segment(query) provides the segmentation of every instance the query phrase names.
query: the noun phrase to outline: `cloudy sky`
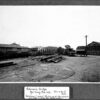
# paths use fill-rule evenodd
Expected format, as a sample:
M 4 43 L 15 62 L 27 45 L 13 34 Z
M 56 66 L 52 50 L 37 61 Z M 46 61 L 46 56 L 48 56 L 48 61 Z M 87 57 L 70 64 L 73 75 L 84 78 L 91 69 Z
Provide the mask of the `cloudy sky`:
M 87 33 L 88 37 L 88 43 L 93 42 L 91 41 L 96 41 L 100 42 L 100 6 L 0 6 L 0 43 L 4 43 L 9 44 L 15 42 L 21 45 L 30 47 L 39 46 L 60 46 L 64 47 L 67 44 L 71 45 L 71 47 L 75 48 L 80 45 L 85 45 L 85 36 Z

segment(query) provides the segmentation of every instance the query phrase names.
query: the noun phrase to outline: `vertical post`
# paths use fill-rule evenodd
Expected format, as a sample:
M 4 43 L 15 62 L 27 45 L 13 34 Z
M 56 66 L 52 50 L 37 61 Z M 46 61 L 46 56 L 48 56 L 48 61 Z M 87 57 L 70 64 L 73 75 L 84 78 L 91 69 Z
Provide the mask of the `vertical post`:
M 86 57 L 87 55 L 87 35 L 85 35 L 86 43 Z
M 86 48 L 87 46 L 87 35 L 85 36 L 86 40 Z

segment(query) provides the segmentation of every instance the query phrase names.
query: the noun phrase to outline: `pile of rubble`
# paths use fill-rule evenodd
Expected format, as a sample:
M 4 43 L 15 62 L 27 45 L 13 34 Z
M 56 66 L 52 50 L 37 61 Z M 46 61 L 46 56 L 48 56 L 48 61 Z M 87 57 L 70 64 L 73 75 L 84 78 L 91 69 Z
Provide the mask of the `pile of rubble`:
M 41 56 L 32 58 L 32 60 L 37 60 L 43 63 L 53 63 L 51 62 L 56 63 L 57 63 L 65 59 L 65 58 L 60 55 L 50 55 L 48 56 Z
M 57 63 L 63 60 L 64 58 L 62 56 L 58 55 L 53 55 L 55 56 L 50 56 L 41 58 L 40 61 L 46 63 L 51 63 L 49 62 Z

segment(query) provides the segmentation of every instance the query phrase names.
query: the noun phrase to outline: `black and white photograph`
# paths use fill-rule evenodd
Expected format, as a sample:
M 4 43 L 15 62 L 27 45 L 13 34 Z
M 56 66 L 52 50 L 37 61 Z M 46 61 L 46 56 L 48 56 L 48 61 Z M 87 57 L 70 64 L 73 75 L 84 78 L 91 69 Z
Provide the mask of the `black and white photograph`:
M 0 82 L 84 82 L 82 83 L 89 82 L 100 82 L 100 6 L 48 6 L 44 5 L 46 6 L 0 6 Z

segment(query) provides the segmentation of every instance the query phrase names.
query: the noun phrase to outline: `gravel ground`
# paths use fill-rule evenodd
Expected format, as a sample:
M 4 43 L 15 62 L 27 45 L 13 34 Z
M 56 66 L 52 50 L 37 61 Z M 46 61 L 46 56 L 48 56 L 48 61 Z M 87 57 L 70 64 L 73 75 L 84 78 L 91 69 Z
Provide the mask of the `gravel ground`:
M 12 61 L 18 64 L 16 65 L 15 65 L 7 67 L 0 68 L 0 82 L 26 82 L 24 81 L 31 82 L 56 82 L 54 81 L 59 82 L 99 82 L 100 80 L 100 56 L 96 56 L 80 57 L 72 57 L 64 56 L 65 60 L 62 61 L 58 63 L 43 63 L 36 61 L 38 60 L 33 60 L 29 58 L 18 59 L 8 60 L 6 61 Z

